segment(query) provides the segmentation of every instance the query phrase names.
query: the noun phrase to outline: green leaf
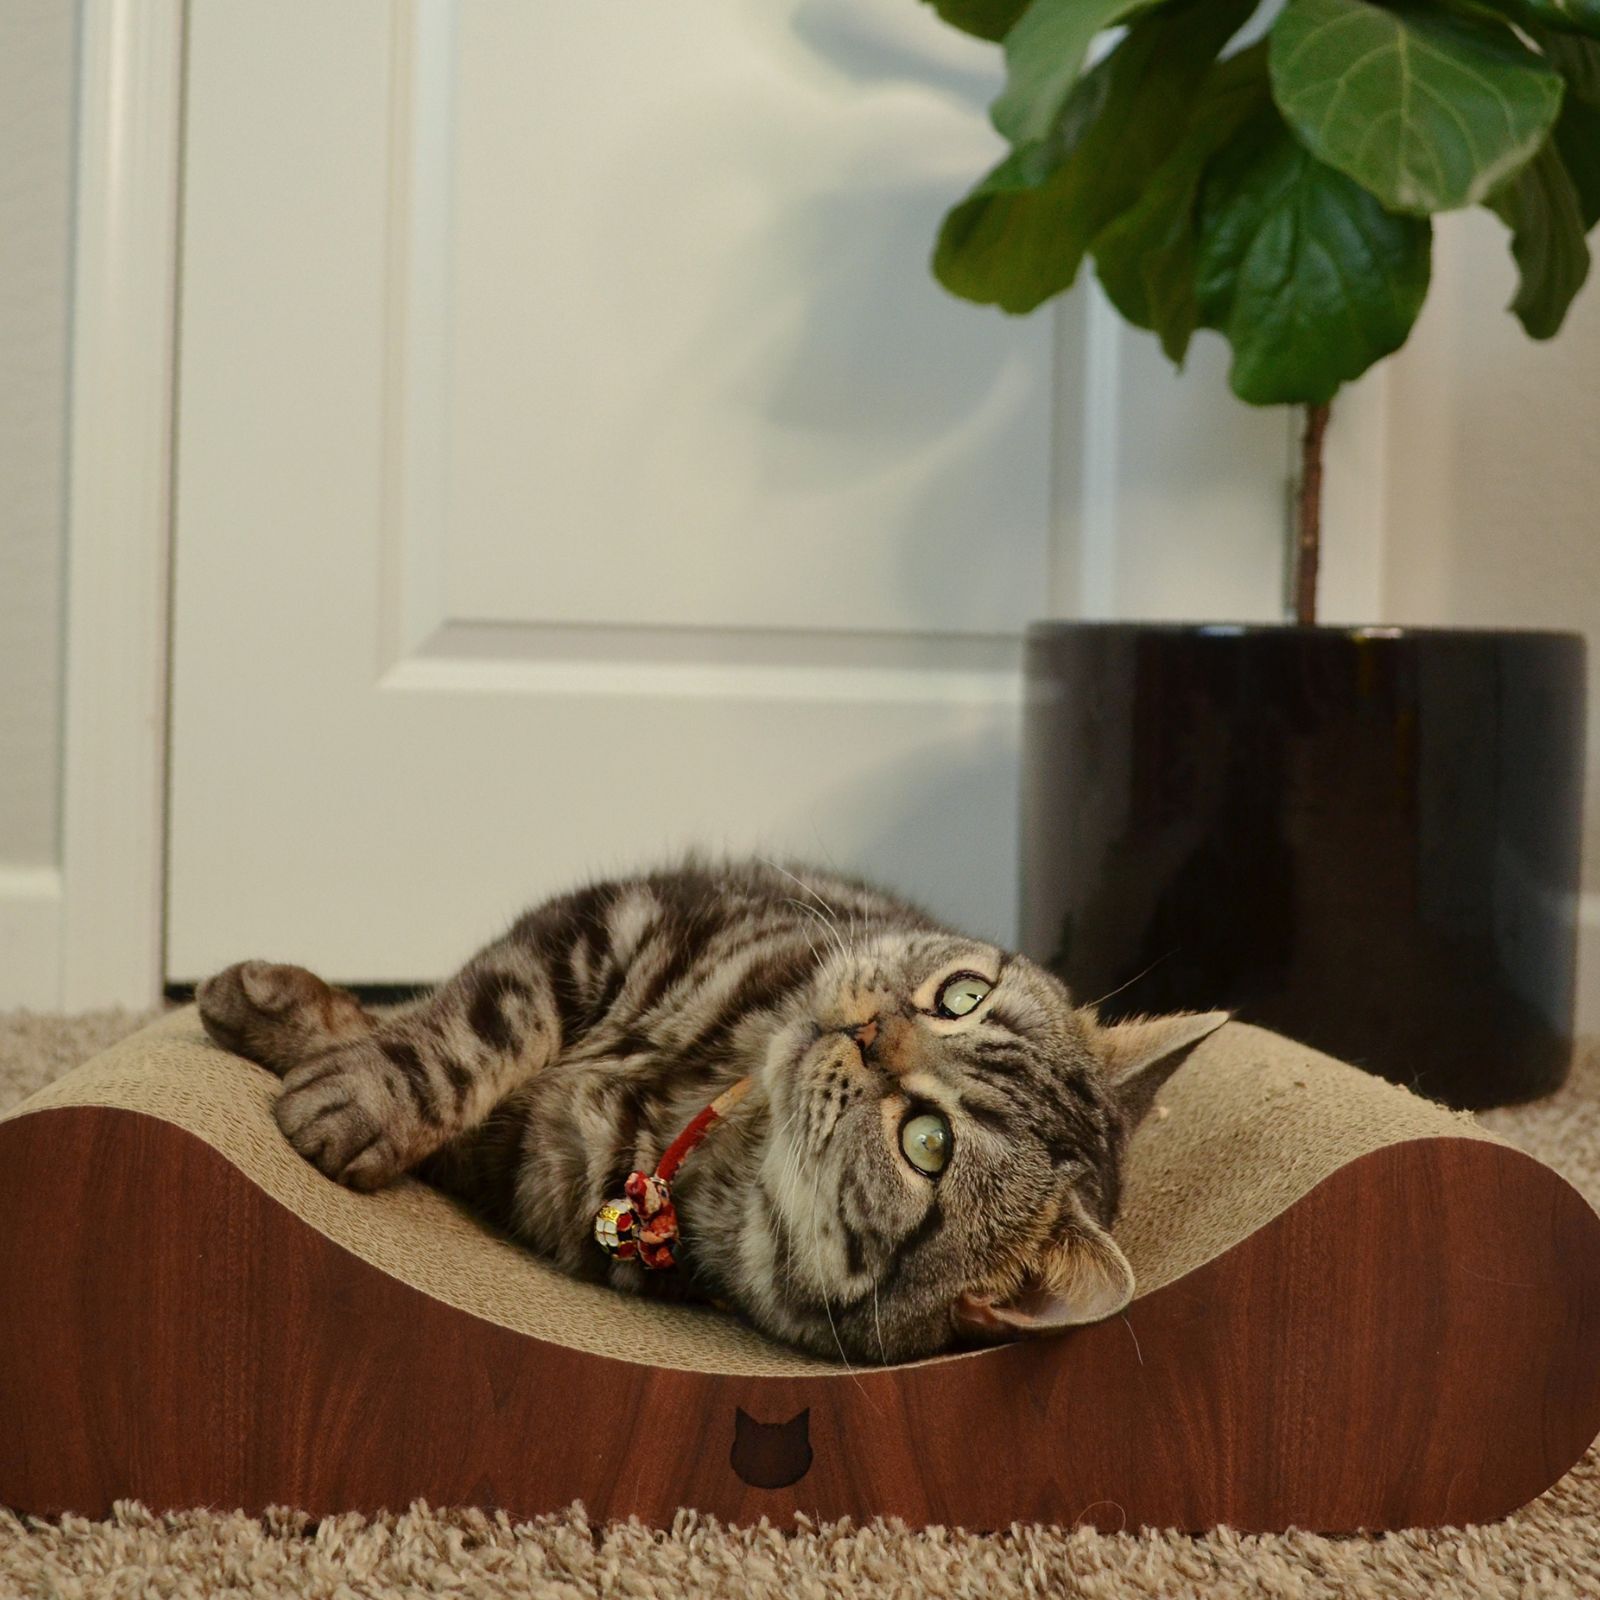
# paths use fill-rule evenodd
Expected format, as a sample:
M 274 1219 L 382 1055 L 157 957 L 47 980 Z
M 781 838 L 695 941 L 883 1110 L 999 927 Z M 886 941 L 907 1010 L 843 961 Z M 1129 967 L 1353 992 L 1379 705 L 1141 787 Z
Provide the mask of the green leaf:
M 1202 178 L 1208 162 L 1250 118 L 1270 104 L 1264 41 L 1210 69 L 1178 146 L 1147 181 L 1137 202 L 1097 236 L 1092 245 L 1099 280 L 1119 312 L 1134 325 L 1157 331 L 1167 357 L 1181 365 L 1200 316 L 1194 290 L 1197 239 L 1195 211 Z
M 1071 285 L 1093 231 L 1081 217 L 1092 178 L 1087 166 L 1070 158 L 1079 150 L 1096 146 L 1092 131 L 1108 97 L 1111 81 L 1108 71 L 1092 73 L 1075 94 L 1058 140 L 1022 146 L 998 165 L 945 217 L 934 252 L 934 275 L 951 292 L 977 302 L 995 304 L 1009 313 L 1024 314 Z
M 1511 248 L 1520 272 L 1519 289 L 1510 307 L 1531 337 L 1545 340 L 1558 332 L 1568 308 L 1588 275 L 1590 260 L 1579 192 L 1553 139 L 1512 180 L 1490 197 L 1489 205 L 1512 230 Z
M 1233 345 L 1232 388 L 1252 404 L 1319 403 L 1404 342 L 1426 295 L 1430 266 L 1431 224 L 1388 212 L 1361 186 L 1308 153 L 1271 110 L 1247 124 L 1210 167 L 1201 197 L 1196 293 L 1202 324 L 1220 330 Z
M 1552 139 L 1575 186 L 1585 233 L 1600 220 L 1600 108 L 1572 98 L 1565 104 Z
M 1553 134 L 1537 157 L 1486 202 L 1511 230 L 1511 249 L 1519 270 L 1519 287 L 1510 307 L 1531 337 L 1547 340 L 1559 331 L 1569 306 L 1587 279 L 1592 258 L 1584 235 L 1600 220 L 1600 109 L 1573 94 L 1565 102 Z
M 1594 35 L 1600 34 L 1600 0 L 1500 0 L 1501 8 L 1511 13 L 1518 22 L 1536 26 L 1544 26 L 1569 32 Z
M 1289 0 L 1271 32 L 1270 63 L 1274 96 L 1290 126 L 1314 155 L 1358 182 L 1391 210 L 1422 215 L 1478 203 L 1532 157 L 1545 140 L 1561 105 L 1562 78 L 1508 29 L 1483 19 L 1433 12 L 1391 11 L 1361 0 Z
M 1567 85 L 1566 104 L 1575 98 L 1600 109 L 1600 44 L 1536 29 L 1534 35 L 1547 59 L 1563 76 Z
M 1029 0 L 927 0 L 943 20 L 972 35 L 994 41 L 1002 39 L 1029 4 Z
M 1096 34 L 1120 20 L 1146 0 L 1034 0 L 1005 38 L 1007 84 L 990 111 L 995 128 L 1014 145 L 1044 140 L 1056 126 L 1080 77 L 1088 48 Z
M 954 294 L 1024 314 L 1071 285 L 1090 243 L 1105 226 L 1140 197 L 1143 184 L 1167 157 L 1182 133 L 1188 111 L 1216 53 L 1253 8 L 1254 0 L 1201 0 L 1178 11 L 1160 13 L 1134 25 L 1110 55 L 1079 80 L 1049 138 L 1022 145 L 997 167 L 946 217 L 934 255 L 934 274 Z

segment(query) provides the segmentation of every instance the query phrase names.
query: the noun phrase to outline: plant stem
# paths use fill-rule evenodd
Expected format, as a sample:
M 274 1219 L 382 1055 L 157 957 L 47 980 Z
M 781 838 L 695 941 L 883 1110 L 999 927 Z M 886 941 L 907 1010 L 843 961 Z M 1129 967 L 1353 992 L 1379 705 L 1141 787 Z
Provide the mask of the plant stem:
M 1331 406 L 1325 402 L 1307 407 L 1296 505 L 1293 585 L 1296 622 L 1305 627 L 1316 623 L 1318 576 L 1319 572 L 1323 442 Z

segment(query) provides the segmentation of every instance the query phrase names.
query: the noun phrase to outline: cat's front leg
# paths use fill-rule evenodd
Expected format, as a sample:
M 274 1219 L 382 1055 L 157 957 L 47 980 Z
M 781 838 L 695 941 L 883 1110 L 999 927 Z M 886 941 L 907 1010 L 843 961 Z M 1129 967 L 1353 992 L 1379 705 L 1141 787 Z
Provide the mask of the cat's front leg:
M 543 967 L 521 948 L 504 941 L 481 953 L 456 977 L 399 1015 L 380 1018 L 304 969 L 257 962 L 239 964 L 206 981 L 197 992 L 202 1019 L 214 1039 L 280 1073 L 285 1083 L 274 1109 L 278 1124 L 296 1150 L 331 1178 L 362 1191 L 382 1187 L 476 1125 L 515 1084 L 552 1058 L 560 1044 L 559 1022 Z
M 341 1047 L 323 1059 L 307 1063 L 288 1072 L 274 1109 L 279 1127 L 297 1152 L 330 1178 L 362 1191 L 381 1188 L 431 1152 L 429 1094 L 413 1094 L 402 1071 L 373 1041 Z
M 301 966 L 249 960 L 234 965 L 198 984 L 195 998 L 205 1030 L 220 1045 L 281 1075 L 342 1045 L 368 1038 L 379 1022 L 350 992 L 329 984 Z

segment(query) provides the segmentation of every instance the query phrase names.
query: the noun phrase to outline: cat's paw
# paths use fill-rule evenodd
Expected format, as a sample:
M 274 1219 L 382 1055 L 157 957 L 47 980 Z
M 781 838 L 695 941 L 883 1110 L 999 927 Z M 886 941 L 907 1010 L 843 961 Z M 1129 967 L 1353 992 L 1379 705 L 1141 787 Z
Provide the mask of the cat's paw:
M 198 984 L 196 999 L 202 1023 L 211 1039 L 237 1054 L 273 1067 L 274 1045 L 296 1013 L 314 1004 L 324 984 L 304 968 L 261 961 L 249 961 L 235 964 Z
M 398 1105 L 380 1052 L 358 1044 L 289 1071 L 274 1108 L 278 1126 L 298 1153 L 332 1179 L 356 1190 L 371 1191 L 395 1180 L 408 1166 L 406 1151 L 414 1120 Z
M 200 1016 L 208 1035 L 221 1046 L 283 1075 L 303 1062 L 370 1028 L 371 1022 L 353 996 L 335 988 L 301 966 L 249 960 L 234 965 L 200 983 L 195 993 Z

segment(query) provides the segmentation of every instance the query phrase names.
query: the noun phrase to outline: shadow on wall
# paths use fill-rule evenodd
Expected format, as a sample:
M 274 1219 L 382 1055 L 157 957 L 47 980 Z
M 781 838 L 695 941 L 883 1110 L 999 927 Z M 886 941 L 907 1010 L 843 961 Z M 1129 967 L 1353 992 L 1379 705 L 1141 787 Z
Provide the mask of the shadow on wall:
M 927 475 L 919 494 L 903 506 L 898 531 L 899 566 L 913 612 L 937 612 L 948 597 L 927 588 L 953 569 L 962 573 L 963 599 L 973 617 L 1022 623 L 1043 595 L 1048 512 L 1043 471 L 1051 410 L 1050 321 L 1015 321 L 952 298 L 932 277 L 929 261 L 947 207 L 1001 152 L 986 115 L 999 83 L 996 51 L 963 37 L 922 7 L 894 10 L 856 0 L 801 0 L 773 34 L 786 30 L 828 74 L 827 91 L 904 102 L 899 149 L 867 144 L 839 153 L 835 184 L 821 183 L 800 204 L 770 220 L 768 236 L 731 273 L 743 292 L 766 304 L 760 262 L 803 261 L 806 294 L 772 319 L 728 384 L 733 401 L 758 407 L 774 424 L 763 472 L 783 493 L 817 493 L 845 473 L 890 479 L 911 460 Z M 1016 941 L 1019 726 L 1015 709 L 997 705 L 961 711 L 970 730 L 884 769 L 837 796 L 840 819 L 881 818 L 855 869 L 910 896 L 953 925 L 1012 947 Z M 1039 497 L 1018 517 L 1017 479 L 1039 475 Z M 995 507 L 1012 507 L 1011 525 L 995 525 Z M 1017 583 L 1031 560 L 1036 580 Z M 1012 558 L 989 558 L 1003 544 Z
M 905 8 L 895 0 L 892 7 L 865 0 L 798 0 L 785 27 L 838 77 L 870 87 L 900 84 L 939 91 L 964 111 L 983 116 L 999 87 L 1000 76 L 993 47 L 974 44 L 928 12 L 917 13 L 922 24 L 910 30 L 903 23 Z
M 762 853 L 794 856 L 837 871 L 857 874 L 905 895 L 954 927 L 1014 949 L 1017 937 L 1018 733 L 1008 709 L 984 727 L 976 723 L 968 735 L 924 748 L 916 759 L 897 762 L 831 795 L 829 809 L 818 808 L 810 835 Z M 825 849 L 824 840 L 860 835 L 860 818 L 871 816 L 882 820 L 851 858 Z
M 804 0 L 786 10 L 744 8 L 743 21 L 807 94 L 803 114 L 787 104 L 740 109 L 721 96 L 685 106 L 628 157 L 644 167 L 719 166 L 751 218 L 735 249 L 703 265 L 716 284 L 711 310 L 631 399 L 661 461 L 688 446 L 675 432 L 673 398 L 690 374 L 720 397 L 731 437 L 751 440 L 760 497 L 782 505 L 847 494 L 860 515 L 873 517 L 874 545 L 892 548 L 898 595 L 885 595 L 885 627 L 944 613 L 955 632 L 1012 632 L 1037 608 L 1045 577 L 1051 325 L 1047 317 L 1020 321 L 953 299 L 932 278 L 928 262 L 947 206 L 1000 152 L 984 111 L 998 84 L 994 52 L 901 0 Z M 842 114 L 815 115 L 814 98 L 844 106 Z M 952 605 L 951 572 L 961 573 L 959 604 Z M 847 584 L 854 574 L 844 568 L 827 576 Z M 746 130 L 730 148 L 729 128 Z
M 832 73 L 867 93 L 924 97 L 960 130 L 947 158 L 934 140 L 925 145 L 928 177 L 907 178 L 898 188 L 817 195 L 791 219 L 784 247 L 811 244 L 815 286 L 803 326 L 792 331 L 767 403 L 768 414 L 787 429 L 832 431 L 831 449 L 867 422 L 878 435 L 880 465 L 908 455 L 942 457 L 901 526 L 906 588 L 937 603 L 924 586 L 953 568 L 964 573 L 964 597 L 977 616 L 995 616 L 1021 605 L 1020 624 L 1042 600 L 1048 527 L 1044 485 L 1027 521 L 995 526 L 995 507 L 1018 505 L 1014 482 L 1049 460 L 1051 317 L 1019 321 L 953 298 L 932 278 L 929 262 L 946 208 L 1005 150 L 989 126 L 987 108 L 1000 86 L 998 51 L 957 32 L 920 5 L 910 28 L 903 13 L 851 0 L 800 0 L 789 23 L 794 36 Z M 1017 594 L 1018 561 L 972 559 L 999 543 L 1037 561 L 1036 579 Z M 834 395 L 850 396 L 846 414 L 830 414 Z

